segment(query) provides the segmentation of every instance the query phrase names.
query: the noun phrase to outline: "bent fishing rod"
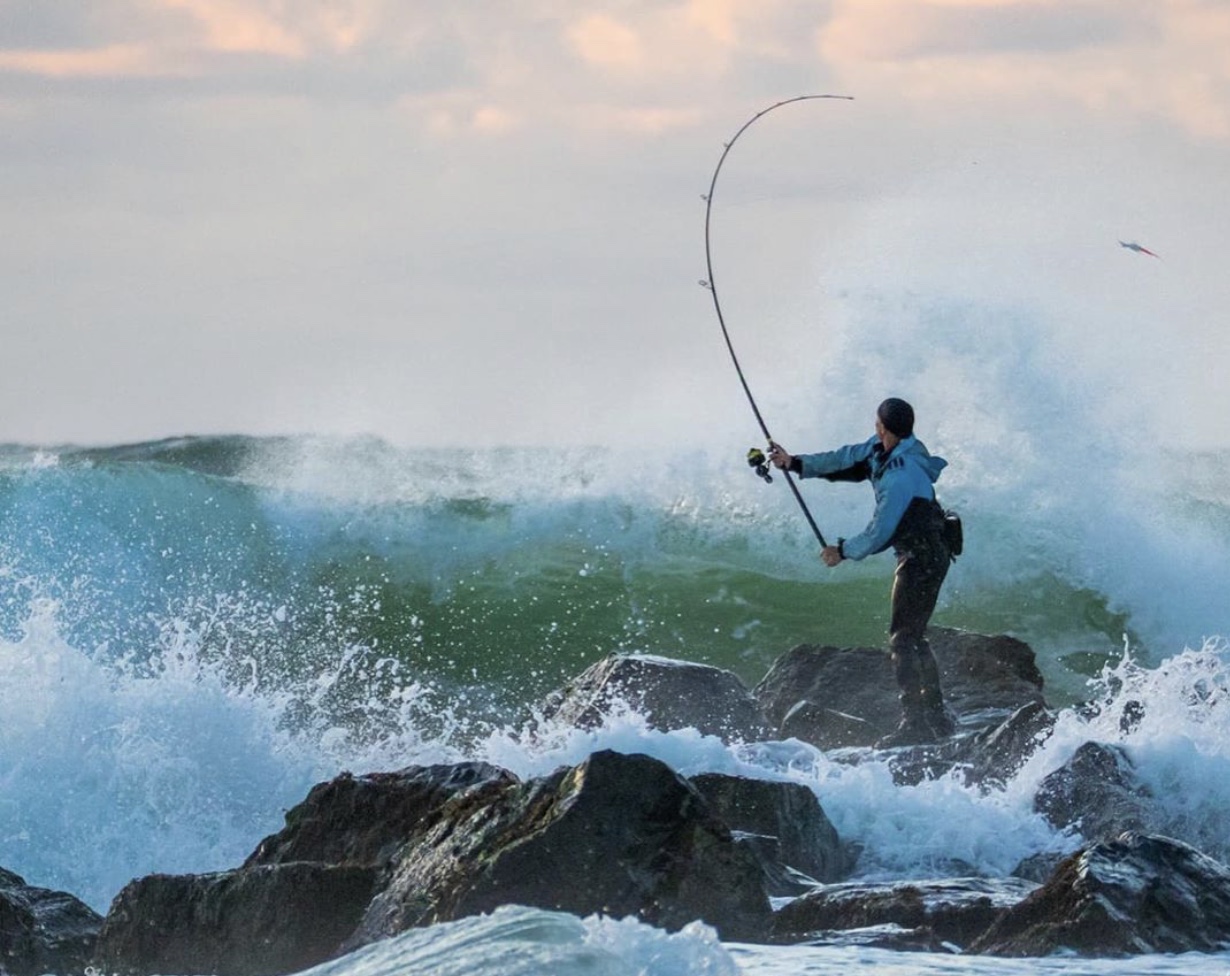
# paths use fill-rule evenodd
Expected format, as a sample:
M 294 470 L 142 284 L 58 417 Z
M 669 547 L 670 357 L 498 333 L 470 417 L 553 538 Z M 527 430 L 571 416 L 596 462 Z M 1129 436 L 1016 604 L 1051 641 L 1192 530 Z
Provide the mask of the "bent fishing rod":
M 718 178 L 728 155 L 739 138 L 759 119 L 780 107 L 802 101 L 825 99 L 853 100 L 852 96 L 825 94 L 807 94 L 780 101 L 758 112 L 742 125 L 732 138 L 726 143 L 713 174 L 708 192 L 703 198 L 706 202 L 705 229 L 705 245 L 707 278 L 699 283 L 710 292 L 723 337 L 740 382 L 758 424 L 769 446 L 775 443 L 753 395 L 734 348 L 722 311 L 718 296 L 713 268 L 710 235 L 713 202 Z M 823 549 L 827 544 L 821 532 L 789 470 L 783 469 L 784 478 L 818 542 Z M 763 452 L 754 448 L 748 452 L 748 462 L 767 483 L 772 480 Z

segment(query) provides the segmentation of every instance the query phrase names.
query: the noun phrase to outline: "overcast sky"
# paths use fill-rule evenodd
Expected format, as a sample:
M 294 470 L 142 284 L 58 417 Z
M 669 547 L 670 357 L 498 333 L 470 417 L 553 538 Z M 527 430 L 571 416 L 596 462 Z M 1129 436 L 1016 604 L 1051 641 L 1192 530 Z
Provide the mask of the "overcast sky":
M 705 290 L 704 193 L 725 142 L 756 112 L 793 95 L 835 92 L 856 100 L 799 102 L 767 114 L 735 144 L 715 195 L 712 231 L 716 285 L 748 377 L 778 416 L 826 412 L 826 396 L 866 405 L 924 375 L 913 395 L 937 399 L 971 368 L 1001 379 L 1026 371 L 1024 398 L 1047 395 L 1049 370 L 1119 411 L 1141 410 L 1156 438 L 1230 446 L 1230 3 L 1220 0 L 75 0 L 0 0 L 0 216 L 2 223 L 0 442 L 114 442 L 192 433 L 373 433 L 405 444 L 663 443 L 749 420 Z M 1139 241 L 1161 259 L 1121 249 L 1118 240 Z

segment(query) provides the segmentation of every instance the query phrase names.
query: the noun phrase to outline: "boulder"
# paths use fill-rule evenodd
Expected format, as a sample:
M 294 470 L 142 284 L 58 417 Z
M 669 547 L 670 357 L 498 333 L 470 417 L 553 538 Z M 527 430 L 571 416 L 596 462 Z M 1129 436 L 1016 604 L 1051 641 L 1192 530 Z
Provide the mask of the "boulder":
M 24 878 L 0 868 L 0 972 L 9 976 L 33 976 L 44 973 L 82 972 L 90 960 L 103 918 L 71 894 L 27 885 Z
M 808 699 L 803 699 L 795 703 L 784 715 L 778 727 L 777 734 L 782 739 L 794 738 L 815 743 L 827 743 L 826 749 L 865 746 L 886 724 L 894 722 L 899 716 L 899 707 L 894 703 L 892 707 L 897 710 L 893 715 L 881 714 L 878 708 L 871 723 L 865 718 L 818 704 Z
M 752 941 L 762 938 L 772 915 L 758 863 L 714 814 L 697 789 L 655 758 L 603 751 L 576 766 L 491 794 L 458 796 L 446 806 L 436 826 L 401 851 L 386 887 L 377 895 L 350 945 L 364 944 L 411 928 L 491 911 L 502 905 L 518 904 L 582 915 L 633 916 L 658 927 L 675 930 L 699 918 L 716 929 L 724 939 Z
M 828 883 L 845 879 L 853 866 L 854 856 L 841 842 L 836 830 L 824 812 L 814 792 L 803 784 L 750 779 L 714 773 L 695 776 L 690 781 L 705 798 L 716 815 L 735 833 L 758 838 L 773 838 L 771 847 L 759 842 L 751 846 L 760 855 L 771 849 L 774 859 L 765 862 L 766 872 L 772 881 L 767 886 L 770 895 L 797 894 L 802 887 L 819 882 Z
M 1055 723 L 1055 714 L 1042 702 L 1035 701 L 1022 706 L 999 725 L 979 732 L 970 738 L 962 757 L 966 782 L 982 786 L 984 790 L 1003 787 L 1021 768 L 1033 754 L 1052 734 Z
M 1093 844 L 1064 861 L 1048 882 L 1008 911 L 968 948 L 972 952 L 1006 956 L 1040 956 L 1063 952 L 1098 957 L 1144 954 L 1222 951 L 1230 942 L 1230 869 L 1184 843 L 1160 836 L 1128 832 L 1116 839 Z
M 844 648 L 800 644 L 776 660 L 752 693 L 780 738 L 793 737 L 824 750 L 870 745 L 896 727 L 901 711 L 888 654 L 873 648 Z
M 918 940 L 920 932 L 930 934 L 930 941 L 964 947 L 983 934 L 997 918 L 1039 887 L 1021 879 L 960 878 L 939 880 L 883 883 L 848 883 L 821 887 L 798 898 L 777 911 L 772 929 L 774 941 L 787 943 L 832 944 L 847 941 L 839 933 L 885 930 L 912 933 L 911 939 L 926 944 L 927 939 Z
M 961 717 L 961 724 L 967 727 L 982 728 L 997 725 L 1025 705 L 1044 702 L 1044 678 L 1037 666 L 1034 651 L 1025 643 L 1008 635 L 983 635 L 951 628 L 929 628 L 928 637 L 939 664 L 945 699 Z
M 906 928 L 898 925 L 888 924 L 841 930 L 817 930 L 796 944 L 817 947 L 831 947 L 865 949 L 870 948 L 887 950 L 895 952 L 919 952 L 940 953 L 953 950 L 941 941 L 929 927 Z
M 752 693 L 779 737 L 793 736 L 825 750 L 871 745 L 896 726 L 901 714 L 889 654 L 880 649 L 799 645 L 778 659 Z M 1024 705 L 1043 703 L 1043 678 L 1036 666 L 1032 650 L 1024 643 L 1008 636 L 987 636 L 945 628 L 930 628 L 928 636 L 940 670 L 945 699 L 965 731 L 996 726 Z
M 383 866 L 401 846 L 418 833 L 429 828 L 444 805 L 459 793 L 490 788 L 499 789 L 517 781 L 511 773 L 485 763 L 469 762 L 410 768 L 391 773 L 374 773 L 356 777 L 348 772 L 312 788 L 305 800 L 287 813 L 285 829 L 263 840 L 245 862 L 245 866 L 307 861 L 341 865 Z
M 93 963 L 102 972 L 138 976 L 172 972 L 181 976 L 267 976 L 297 972 L 334 957 L 359 922 L 372 896 L 376 872 L 369 867 L 341 867 L 308 862 L 292 862 L 203 875 L 151 875 L 129 883 L 116 897 L 101 929 Z
M 598 727 L 614 710 L 627 706 L 646 718 L 653 728 L 665 731 L 691 728 L 727 741 L 760 741 L 767 737 L 769 730 L 753 696 L 734 673 L 710 666 L 647 655 L 618 654 L 601 660 L 549 697 L 542 712 L 545 719 L 584 728 Z
M 1033 807 L 1057 828 L 1075 827 L 1088 842 L 1146 828 L 1150 793 L 1137 779 L 1130 759 L 1121 747 L 1093 742 L 1084 742 L 1066 763 L 1043 779 L 1035 796 Z

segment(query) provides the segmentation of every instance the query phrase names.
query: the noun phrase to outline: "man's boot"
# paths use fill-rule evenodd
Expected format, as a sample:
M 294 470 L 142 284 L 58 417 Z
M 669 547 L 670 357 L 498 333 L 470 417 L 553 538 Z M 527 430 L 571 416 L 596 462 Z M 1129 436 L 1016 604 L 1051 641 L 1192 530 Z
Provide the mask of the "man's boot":
M 923 697 L 919 661 L 912 647 L 893 650 L 891 657 L 897 682 L 900 689 L 900 698 L 902 709 L 902 718 L 896 730 L 876 742 L 876 748 L 890 748 L 934 742 L 938 737 L 927 720 Z
M 927 719 L 920 699 L 915 696 L 908 700 L 902 695 L 902 705 L 903 717 L 895 730 L 876 741 L 875 748 L 884 749 L 932 743 L 937 742 L 937 737 Z

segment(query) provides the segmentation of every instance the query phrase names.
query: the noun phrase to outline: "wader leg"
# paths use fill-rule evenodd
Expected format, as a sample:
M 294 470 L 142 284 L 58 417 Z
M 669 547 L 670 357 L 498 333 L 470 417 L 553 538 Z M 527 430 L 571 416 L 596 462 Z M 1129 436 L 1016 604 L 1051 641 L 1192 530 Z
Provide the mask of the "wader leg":
M 901 745 L 932 741 L 951 734 L 954 726 L 944 704 L 937 663 L 925 636 L 926 627 L 937 601 L 950 561 L 946 552 L 940 549 L 934 552 L 924 550 L 899 555 L 893 586 L 889 645 L 902 705 L 902 718 L 900 728 L 880 742 L 889 745 Z

